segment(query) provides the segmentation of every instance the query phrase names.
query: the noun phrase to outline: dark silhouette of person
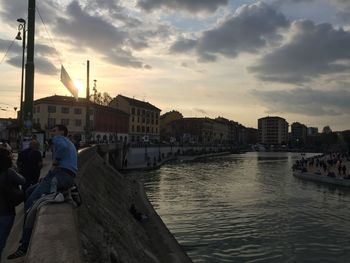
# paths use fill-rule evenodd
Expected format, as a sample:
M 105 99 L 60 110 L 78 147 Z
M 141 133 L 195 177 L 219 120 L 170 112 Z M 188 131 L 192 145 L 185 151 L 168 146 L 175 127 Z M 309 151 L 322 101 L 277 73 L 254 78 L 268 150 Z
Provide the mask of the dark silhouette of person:
M 77 152 L 75 147 L 71 141 L 67 138 L 68 130 L 65 125 L 56 125 L 51 129 L 53 148 L 53 156 L 52 167 L 48 173 L 36 186 L 26 200 L 24 204 L 25 211 L 28 213 L 36 201 L 43 195 L 49 194 L 68 189 L 74 185 L 74 180 L 77 174 L 78 169 L 77 162 Z M 20 245 L 16 251 L 7 257 L 7 259 L 14 259 L 25 256 L 27 252 L 33 228 L 32 227 L 28 227 L 24 224 L 22 232 L 22 237 L 20 241 Z
M 4 148 L 0 148 L 0 262 L 1 260 L 1 255 L 4 247 L 5 247 L 7 239 L 9 235 L 14 222 L 15 216 L 15 207 L 7 194 L 12 185 L 22 185 L 25 183 L 25 179 L 12 168 L 12 155 L 10 151 Z
M 36 140 L 32 140 L 29 145 L 29 147 L 25 149 L 18 154 L 17 165 L 19 173 L 26 179 L 26 183 L 23 187 L 24 192 L 30 186 L 36 184 L 38 181 L 40 176 L 40 172 L 43 165 L 43 163 L 41 153 L 39 150 L 39 145 L 37 141 Z

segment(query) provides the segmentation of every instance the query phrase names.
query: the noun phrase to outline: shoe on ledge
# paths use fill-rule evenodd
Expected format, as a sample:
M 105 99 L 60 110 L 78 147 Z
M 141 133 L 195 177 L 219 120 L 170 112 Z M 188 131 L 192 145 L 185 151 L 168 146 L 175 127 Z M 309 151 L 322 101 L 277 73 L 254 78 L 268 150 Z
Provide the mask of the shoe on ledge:
M 7 258 L 9 260 L 16 259 L 22 257 L 24 257 L 26 254 L 26 250 L 22 247 L 20 246 L 14 253 L 10 254 Z

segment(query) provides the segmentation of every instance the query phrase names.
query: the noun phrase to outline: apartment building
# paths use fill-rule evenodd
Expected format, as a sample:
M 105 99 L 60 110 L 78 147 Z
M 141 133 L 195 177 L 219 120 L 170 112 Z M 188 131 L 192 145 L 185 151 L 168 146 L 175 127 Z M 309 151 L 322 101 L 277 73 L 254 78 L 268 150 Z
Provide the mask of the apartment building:
M 122 95 L 119 95 L 110 102 L 109 106 L 113 108 L 117 109 L 129 114 L 129 137 L 131 142 L 156 142 L 160 140 L 160 114 L 161 110 L 148 102 L 142 101 L 132 98 L 127 97 Z
M 273 117 L 268 116 L 263 118 L 258 119 L 258 128 L 259 142 L 263 144 L 272 145 L 280 145 L 287 144 L 288 142 L 288 122 L 283 118 L 277 116 L 273 116 Z
M 33 124 L 37 129 L 46 131 L 47 135 L 50 129 L 56 124 L 61 124 L 66 125 L 71 135 L 77 140 L 85 140 L 86 126 L 86 114 L 87 106 L 89 106 L 89 114 L 90 130 L 91 136 L 90 140 L 97 141 L 105 141 L 109 142 L 117 140 L 128 141 L 128 123 L 129 115 L 122 111 L 105 106 L 98 105 L 89 101 L 84 98 L 80 98 L 77 100 L 73 97 L 55 95 L 48 97 L 42 98 L 34 101 L 33 118 Z
M 306 143 L 307 135 L 307 126 L 298 122 L 294 122 L 291 126 L 291 141 L 292 145 L 302 145 Z
M 212 144 L 227 144 L 229 135 L 229 127 L 224 123 L 208 118 L 182 118 L 171 122 L 171 132 L 173 137 L 175 137 L 178 142 L 183 143 L 189 143 Z

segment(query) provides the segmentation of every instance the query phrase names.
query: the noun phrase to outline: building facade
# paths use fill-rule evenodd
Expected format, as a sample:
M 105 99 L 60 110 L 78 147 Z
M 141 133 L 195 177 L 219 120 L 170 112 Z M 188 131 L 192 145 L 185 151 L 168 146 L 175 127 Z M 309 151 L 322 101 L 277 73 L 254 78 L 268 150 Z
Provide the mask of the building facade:
M 258 119 L 258 128 L 259 142 L 263 144 L 270 145 L 284 145 L 288 143 L 288 122 L 284 119 L 280 117 L 277 116 L 273 117 L 268 116 L 263 118 Z
M 70 134 L 77 140 L 85 141 L 86 129 L 86 117 L 87 105 L 89 108 L 89 123 L 91 139 L 90 140 L 99 142 L 102 141 L 110 142 L 121 139 L 124 141 L 128 141 L 128 123 L 129 115 L 122 111 L 93 103 L 84 98 L 80 98 L 77 100 L 73 97 L 55 95 L 48 97 L 42 98 L 34 101 L 33 120 L 34 124 L 33 125 L 36 129 L 45 131 L 47 135 L 52 127 L 57 124 L 62 124 L 67 126 Z
M 306 143 L 307 135 L 307 126 L 298 122 L 294 122 L 291 126 L 291 144 L 295 146 L 303 145 Z
M 171 122 L 171 129 L 172 137 L 176 138 L 176 142 L 182 143 L 197 144 L 195 143 L 204 144 L 211 144 L 215 145 L 222 144 L 227 144 L 229 135 L 229 127 L 224 123 L 208 118 L 183 118 Z
M 160 140 L 160 114 L 161 110 L 150 103 L 138 100 L 124 96 L 119 95 L 111 101 L 109 105 L 111 107 L 122 111 L 129 114 L 129 119 L 128 123 L 129 127 L 129 138 L 131 142 L 156 142 Z
M 314 136 L 318 135 L 318 128 L 316 127 L 308 127 L 307 130 L 307 136 Z
M 160 135 L 161 141 L 170 142 L 170 141 L 172 137 L 172 131 L 171 122 L 177 120 L 182 119 L 183 117 L 183 115 L 179 112 L 174 110 L 169 112 L 168 112 L 160 116 Z

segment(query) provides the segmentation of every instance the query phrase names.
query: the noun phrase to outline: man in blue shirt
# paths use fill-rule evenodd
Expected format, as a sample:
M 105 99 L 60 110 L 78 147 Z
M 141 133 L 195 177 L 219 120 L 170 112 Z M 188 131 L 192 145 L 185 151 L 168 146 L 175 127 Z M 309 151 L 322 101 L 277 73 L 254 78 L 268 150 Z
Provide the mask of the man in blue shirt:
M 52 193 L 63 190 L 66 190 L 73 186 L 76 175 L 78 170 L 77 165 L 77 152 L 75 147 L 71 141 L 67 138 L 68 130 L 66 126 L 62 125 L 55 125 L 51 131 L 53 138 L 52 137 L 53 147 L 53 156 L 52 167 L 48 173 L 36 186 L 25 202 L 24 209 L 26 214 L 32 206 L 42 195 Z M 16 252 L 8 256 L 8 259 L 13 259 L 24 256 L 26 253 L 28 248 L 32 230 L 32 228 L 23 228 L 22 238 L 20 242 L 21 243 Z

